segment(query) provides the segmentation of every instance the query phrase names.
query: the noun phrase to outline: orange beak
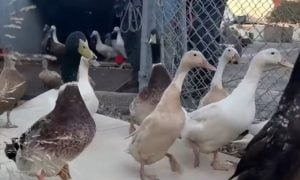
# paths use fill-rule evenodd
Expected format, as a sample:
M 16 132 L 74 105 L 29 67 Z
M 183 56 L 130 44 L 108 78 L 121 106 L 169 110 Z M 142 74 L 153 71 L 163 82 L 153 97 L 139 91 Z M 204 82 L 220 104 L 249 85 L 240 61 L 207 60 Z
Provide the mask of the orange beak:
M 203 64 L 202 62 L 201 67 L 212 71 L 216 71 L 216 67 L 210 64 L 207 60 L 203 60 Z

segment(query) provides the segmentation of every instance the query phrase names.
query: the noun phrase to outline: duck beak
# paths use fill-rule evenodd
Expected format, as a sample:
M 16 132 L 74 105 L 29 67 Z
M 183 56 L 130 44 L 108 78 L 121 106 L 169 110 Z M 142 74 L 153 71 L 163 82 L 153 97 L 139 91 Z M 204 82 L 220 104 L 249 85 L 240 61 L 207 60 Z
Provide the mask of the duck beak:
M 82 56 L 90 60 L 93 59 L 97 59 L 97 57 L 94 53 L 89 47 L 87 41 L 83 42 L 85 41 L 80 40 L 79 44 L 78 51 L 80 54 Z
M 294 64 L 291 63 L 284 59 L 280 61 L 279 64 L 288 68 L 293 69 L 294 68 Z
M 117 33 L 118 32 L 114 30 L 110 33 L 113 34 Z
M 94 52 L 89 49 L 85 49 L 87 50 L 83 50 L 80 54 L 84 57 L 90 60 L 95 59 L 97 59 L 97 57 L 94 53 Z
M 239 54 L 237 53 L 236 52 L 232 58 L 232 64 L 239 64 L 240 60 L 241 59 Z
M 205 59 L 201 65 L 202 68 L 205 68 L 212 71 L 216 71 L 216 67 L 212 65 L 206 60 Z
M 153 36 L 151 33 L 148 43 L 151 44 L 156 44 L 157 43 L 156 40 L 156 35 L 154 34 Z

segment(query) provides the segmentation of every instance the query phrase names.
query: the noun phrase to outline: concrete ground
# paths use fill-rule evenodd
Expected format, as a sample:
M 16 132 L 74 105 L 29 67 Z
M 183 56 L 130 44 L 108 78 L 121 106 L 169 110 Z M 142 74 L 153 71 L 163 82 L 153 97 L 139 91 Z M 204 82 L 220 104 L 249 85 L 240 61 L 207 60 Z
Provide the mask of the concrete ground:
M 128 123 L 117 119 L 110 118 L 106 116 L 96 114 L 93 116 L 97 126 L 97 131 L 93 141 L 84 151 L 80 156 L 70 163 L 70 167 L 71 175 L 73 180 L 97 180 L 101 179 L 106 180 L 139 180 L 139 164 L 126 152 L 130 139 L 124 140 L 128 135 Z M 178 160 L 183 170 L 182 174 L 172 173 L 168 162 L 166 158 L 150 166 L 146 166 L 146 171 L 151 174 L 156 174 L 161 180 L 190 180 L 194 179 L 217 180 L 226 180 L 232 175 L 233 171 L 216 171 L 211 168 L 210 164 L 212 157 L 206 154 L 201 155 L 201 164 L 199 168 L 193 168 L 193 157 L 191 149 L 186 146 L 180 139 L 171 147 L 170 151 Z M 29 100 L 26 105 L 33 108 L 25 108 L 19 107 L 12 112 L 11 117 L 12 121 L 19 126 L 19 128 L 13 129 L 0 129 L 0 180 L 36 180 L 36 178 L 29 177 L 18 171 L 14 163 L 6 158 L 3 151 L 4 145 L 3 141 L 9 141 L 11 137 L 17 137 L 26 130 L 37 120 L 47 112 L 44 108 L 36 107 L 33 105 L 27 104 L 31 102 Z M 228 160 L 237 162 L 238 159 L 222 154 L 221 155 L 222 161 Z M 56 178 L 46 178 L 46 180 L 58 180 L 57 176 Z M 4 121 L 0 121 L 0 125 L 4 123 Z M 3 114 L 0 118 L 3 119 Z

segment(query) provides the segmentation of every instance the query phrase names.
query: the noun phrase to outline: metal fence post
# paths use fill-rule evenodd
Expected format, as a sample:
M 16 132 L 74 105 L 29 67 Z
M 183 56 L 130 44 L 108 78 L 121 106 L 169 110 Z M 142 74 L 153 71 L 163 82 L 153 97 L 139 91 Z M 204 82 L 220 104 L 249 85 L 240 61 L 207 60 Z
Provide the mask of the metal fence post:
M 141 40 L 140 59 L 139 81 L 139 90 L 140 90 L 147 85 L 151 68 L 152 63 L 150 55 L 148 49 L 149 48 L 148 41 L 149 34 L 151 30 L 151 25 L 154 18 L 151 17 L 151 13 L 153 9 L 153 1 L 155 0 L 143 0 L 142 17 L 142 23 Z

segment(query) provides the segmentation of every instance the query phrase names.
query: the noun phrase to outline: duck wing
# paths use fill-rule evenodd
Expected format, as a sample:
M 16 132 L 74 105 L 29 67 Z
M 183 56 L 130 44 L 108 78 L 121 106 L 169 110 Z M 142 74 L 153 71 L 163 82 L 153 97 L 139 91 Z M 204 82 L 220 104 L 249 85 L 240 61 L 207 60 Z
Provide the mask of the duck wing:
M 210 119 L 214 117 L 221 112 L 221 108 L 217 105 L 215 104 L 212 104 L 205 106 L 192 112 L 188 113 L 188 114 L 189 119 L 196 120 L 194 121 L 202 122 L 206 120 Z
M 27 84 L 26 80 L 25 79 L 22 75 L 17 72 L 13 70 L 3 70 L 3 71 L 0 76 L 0 111 L 4 112 L 2 111 L 10 110 L 14 107 L 18 100 L 24 96 L 26 90 Z

